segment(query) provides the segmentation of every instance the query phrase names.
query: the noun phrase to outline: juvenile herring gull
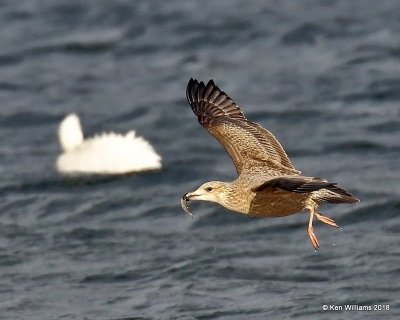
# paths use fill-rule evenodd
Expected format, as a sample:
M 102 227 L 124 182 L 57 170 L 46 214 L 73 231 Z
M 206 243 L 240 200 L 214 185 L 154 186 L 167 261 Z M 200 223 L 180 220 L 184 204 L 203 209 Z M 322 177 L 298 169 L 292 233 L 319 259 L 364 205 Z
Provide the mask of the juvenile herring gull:
M 186 92 L 188 101 L 200 124 L 223 145 L 231 157 L 238 173 L 237 179 L 231 182 L 210 181 L 203 184 L 195 191 L 186 193 L 181 200 L 182 208 L 191 215 L 187 204 L 188 200 L 199 200 L 215 202 L 230 210 L 254 217 L 279 217 L 291 215 L 307 209 L 310 213 L 307 231 L 312 244 L 315 249 L 319 249 L 319 243 L 313 231 L 313 221 L 314 217 L 326 224 L 337 227 L 335 221 L 317 211 L 318 206 L 323 203 L 357 203 L 358 199 L 332 182 L 319 178 L 300 175 L 300 171 L 295 169 L 281 145 L 273 134 L 256 123 L 247 120 L 236 103 L 210 80 L 207 85 L 196 80 L 190 79 Z

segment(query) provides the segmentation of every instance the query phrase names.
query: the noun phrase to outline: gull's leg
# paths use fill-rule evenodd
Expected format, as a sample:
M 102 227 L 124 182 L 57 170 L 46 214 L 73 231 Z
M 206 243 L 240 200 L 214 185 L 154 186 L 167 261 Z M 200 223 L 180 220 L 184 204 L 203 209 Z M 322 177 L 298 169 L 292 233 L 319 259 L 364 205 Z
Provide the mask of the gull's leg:
M 336 227 L 338 227 L 338 226 L 333 219 L 330 218 L 319 213 L 315 211 L 315 217 L 320 221 L 326 224 Z
M 314 214 L 316 214 L 315 209 L 314 207 L 310 208 L 309 207 L 310 213 L 310 215 L 308 229 L 308 234 L 310 238 L 312 244 L 316 251 L 319 247 L 319 243 L 318 240 L 313 231 L 313 222 Z

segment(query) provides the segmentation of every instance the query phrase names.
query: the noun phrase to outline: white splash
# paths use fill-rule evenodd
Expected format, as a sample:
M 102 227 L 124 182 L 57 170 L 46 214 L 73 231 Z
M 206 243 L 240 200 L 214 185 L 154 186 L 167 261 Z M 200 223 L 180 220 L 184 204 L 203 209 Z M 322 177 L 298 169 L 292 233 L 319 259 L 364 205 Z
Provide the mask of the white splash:
M 60 124 L 58 132 L 60 144 L 64 152 L 58 157 L 56 165 L 58 172 L 65 174 L 122 174 L 141 171 L 159 169 L 161 168 L 161 158 L 144 138 L 136 136 L 135 131 L 130 131 L 124 135 L 111 132 L 109 133 L 103 133 L 84 140 L 79 117 L 75 114 L 69 114 Z

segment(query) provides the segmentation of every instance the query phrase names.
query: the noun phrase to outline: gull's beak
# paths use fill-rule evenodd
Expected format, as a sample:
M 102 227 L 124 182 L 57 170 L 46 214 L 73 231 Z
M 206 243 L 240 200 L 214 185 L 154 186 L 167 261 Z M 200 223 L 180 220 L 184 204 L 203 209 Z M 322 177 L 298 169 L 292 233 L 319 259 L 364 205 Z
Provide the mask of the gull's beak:
M 190 201 L 190 197 L 191 193 L 189 193 L 191 192 L 184 194 L 182 198 L 182 200 L 186 201 Z
M 186 201 L 194 200 L 192 198 L 196 197 L 197 195 L 193 192 L 189 192 L 185 194 L 184 193 L 183 198 Z

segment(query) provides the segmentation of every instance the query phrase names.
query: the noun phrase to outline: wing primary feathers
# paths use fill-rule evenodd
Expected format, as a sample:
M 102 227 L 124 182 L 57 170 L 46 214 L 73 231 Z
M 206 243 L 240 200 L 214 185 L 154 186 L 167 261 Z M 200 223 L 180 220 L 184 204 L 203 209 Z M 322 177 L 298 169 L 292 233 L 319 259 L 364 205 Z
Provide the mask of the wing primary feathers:
M 226 116 L 226 118 L 247 120 L 240 109 L 230 97 L 216 86 L 213 80 L 211 80 L 205 85 L 203 81 L 199 82 L 191 78 L 188 83 L 186 93 L 187 99 L 192 108 L 193 112 L 198 116 L 199 120 L 206 121 L 199 123 L 203 124 L 208 122 L 209 118 L 221 116 Z
M 210 79 L 205 86 L 204 82 L 191 78 L 188 83 L 186 91 L 186 96 L 189 103 L 200 124 L 204 127 L 223 145 L 230 155 L 239 174 L 243 171 L 250 171 L 255 167 L 263 167 L 265 171 L 274 171 L 285 172 L 288 174 L 297 174 L 300 172 L 295 170 L 284 150 L 273 134 L 256 123 L 249 121 L 235 102 Z

